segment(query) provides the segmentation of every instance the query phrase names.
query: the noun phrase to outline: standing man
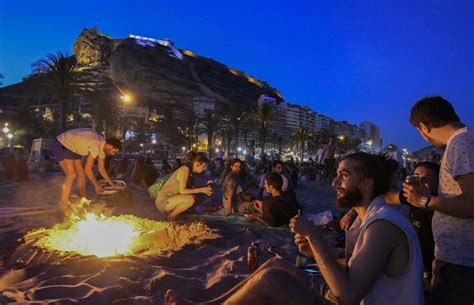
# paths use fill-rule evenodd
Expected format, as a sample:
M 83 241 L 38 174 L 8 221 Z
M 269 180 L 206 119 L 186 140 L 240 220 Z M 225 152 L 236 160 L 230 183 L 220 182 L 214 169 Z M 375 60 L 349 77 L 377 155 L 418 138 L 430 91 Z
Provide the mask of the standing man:
M 322 164 L 324 165 L 324 176 L 327 180 L 332 178 L 335 171 L 336 162 L 335 161 L 335 151 L 336 147 L 334 143 L 334 139 L 335 138 L 331 137 L 328 142 L 325 146 L 324 148 L 324 152 L 322 160 L 323 160 Z
M 112 138 L 106 140 L 93 129 L 85 128 L 79 128 L 67 131 L 57 136 L 53 144 L 53 152 L 55 157 L 66 176 L 66 178 L 62 186 L 62 192 L 60 202 L 62 210 L 67 215 L 70 211 L 70 206 L 69 197 L 73 183 L 76 178 L 80 196 L 85 198 L 86 194 L 86 176 L 93 185 L 97 193 L 103 192 L 102 186 L 98 183 L 93 171 L 93 166 L 96 158 L 98 158 L 98 171 L 105 181 L 114 187 L 114 184 L 107 173 L 105 166 L 105 155 L 114 156 L 122 147 L 120 140 Z M 84 168 L 82 158 L 86 156 L 86 164 Z
M 402 186 L 409 203 L 413 205 L 434 211 L 432 226 L 435 245 L 435 259 L 433 263 L 433 272 L 431 296 L 431 305 L 446 304 L 473 305 L 474 301 L 474 158 L 474 130 L 462 124 L 452 105 L 440 96 L 422 98 L 411 109 L 410 122 L 420 133 L 425 140 L 437 147 L 447 146 L 442 159 L 440 169 L 438 196 L 430 196 L 429 189 L 407 184 Z

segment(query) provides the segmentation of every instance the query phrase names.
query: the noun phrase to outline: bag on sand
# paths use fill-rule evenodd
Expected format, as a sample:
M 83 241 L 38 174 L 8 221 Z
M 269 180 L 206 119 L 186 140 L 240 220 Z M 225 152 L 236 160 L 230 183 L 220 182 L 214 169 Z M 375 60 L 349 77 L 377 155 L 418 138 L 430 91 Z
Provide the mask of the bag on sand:
M 158 193 L 169 178 L 171 177 L 172 173 L 171 173 L 159 178 L 158 178 L 156 182 L 148 188 L 148 191 L 150 195 L 152 198 L 156 198 L 156 197 Z

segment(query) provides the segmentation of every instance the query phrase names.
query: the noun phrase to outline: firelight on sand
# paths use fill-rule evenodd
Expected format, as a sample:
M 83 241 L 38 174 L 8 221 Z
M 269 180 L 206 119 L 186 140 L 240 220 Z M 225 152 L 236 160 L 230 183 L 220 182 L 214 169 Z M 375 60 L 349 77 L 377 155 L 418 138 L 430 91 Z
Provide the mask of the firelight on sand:
M 76 253 L 82 255 L 94 255 L 98 257 L 111 257 L 125 255 L 155 255 L 165 251 L 177 251 L 187 244 L 200 244 L 203 240 L 221 237 L 202 222 L 194 222 L 190 224 L 183 224 L 179 225 L 174 223 L 156 221 L 142 218 L 133 215 L 107 216 L 103 213 L 97 211 L 93 212 L 88 211 L 81 217 L 75 215 L 66 223 L 58 224 L 50 229 L 39 229 L 28 233 L 26 237 L 33 236 L 39 236 L 35 245 L 46 250 L 64 253 Z
M 110 217 L 108 218 L 103 215 L 97 215 L 92 213 L 88 213 L 83 220 L 73 223 L 68 229 L 62 230 L 54 230 L 46 237 L 41 241 L 50 248 L 62 252 L 76 252 L 83 255 L 95 255 L 99 257 L 106 257 L 118 255 L 124 255 L 133 253 L 132 245 L 135 237 L 139 236 L 140 232 L 128 221 L 122 217 Z

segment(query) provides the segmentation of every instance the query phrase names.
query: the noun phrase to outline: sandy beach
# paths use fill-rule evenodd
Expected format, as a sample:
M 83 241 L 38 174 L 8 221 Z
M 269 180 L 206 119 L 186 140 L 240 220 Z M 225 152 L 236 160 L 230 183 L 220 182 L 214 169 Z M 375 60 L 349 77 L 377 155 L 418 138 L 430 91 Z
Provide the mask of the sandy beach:
M 152 256 L 137 255 L 108 258 L 50 251 L 35 246 L 35 236 L 24 237 L 28 232 L 43 227 L 49 228 L 62 220 L 57 204 L 62 175 L 56 174 L 45 177 L 33 175 L 29 182 L 0 182 L 0 241 L 3 246 L 0 255 L 0 304 L 163 304 L 163 297 L 166 290 L 172 288 L 186 297 L 196 301 L 205 300 L 219 296 L 248 275 L 246 261 L 247 247 L 254 241 L 259 241 L 263 247 L 272 246 L 272 250 L 293 263 L 298 252 L 293 242 L 293 236 L 288 228 L 266 228 L 260 225 L 246 222 L 242 217 L 234 216 L 227 218 L 218 214 L 190 215 L 176 225 L 187 225 L 193 222 L 205 224 L 217 236 L 198 236 L 196 242 L 184 245 L 177 251 L 168 250 Z M 335 193 L 329 185 L 320 186 L 314 182 L 304 181 L 296 191 L 304 213 L 318 213 L 330 209 L 335 215 L 334 199 Z M 115 209 L 114 215 L 127 214 L 158 221 L 164 220 L 154 207 L 153 202 L 142 189 L 130 188 L 134 202 L 134 208 Z M 260 264 L 273 256 L 266 250 L 257 258 Z M 328 231 L 327 237 L 333 240 L 335 232 Z M 215 202 L 220 194 L 215 194 Z

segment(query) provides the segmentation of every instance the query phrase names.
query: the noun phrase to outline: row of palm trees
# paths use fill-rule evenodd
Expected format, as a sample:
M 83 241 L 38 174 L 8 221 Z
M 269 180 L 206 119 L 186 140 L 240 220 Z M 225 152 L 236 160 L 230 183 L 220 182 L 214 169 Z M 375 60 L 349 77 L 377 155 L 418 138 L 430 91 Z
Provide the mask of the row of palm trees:
M 204 116 L 198 118 L 192 106 L 185 108 L 164 107 L 161 111 L 160 120 L 151 124 L 145 121 L 135 120 L 132 127 L 136 132 L 137 141 L 145 142 L 151 133 L 159 134 L 163 144 L 167 144 L 172 150 L 171 155 L 176 154 L 181 146 L 185 145 L 191 150 L 199 135 L 206 134 L 209 154 L 213 152 L 216 138 L 221 138 L 223 146 L 227 152 L 237 152 L 240 137 L 244 137 L 244 143 L 247 143 L 247 136 L 251 133 L 258 132 L 260 147 L 260 153 L 264 156 L 267 143 L 278 146 L 278 155 L 281 156 L 283 146 L 291 145 L 298 148 L 302 158 L 305 151 L 314 151 L 323 144 L 328 142 L 330 135 L 329 131 L 324 129 L 316 133 L 312 133 L 303 127 L 295 129 L 291 137 L 287 139 L 280 135 L 270 132 L 269 126 L 278 119 L 277 106 L 275 102 L 262 99 L 258 101 L 253 107 L 245 107 L 238 104 L 234 104 L 215 111 L 205 111 Z M 60 131 L 66 130 L 68 126 L 68 118 L 72 109 L 72 101 L 79 93 L 91 105 L 93 124 L 94 128 L 107 136 L 120 129 L 121 121 L 119 106 L 114 95 L 104 92 L 91 90 L 83 85 L 87 83 L 83 78 L 74 56 L 69 56 L 59 52 L 55 55 L 51 54 L 32 65 L 32 75 L 28 78 L 36 84 L 34 95 L 48 98 L 60 105 L 59 121 Z M 58 132 L 52 126 L 52 122 L 46 122 L 42 120 L 40 125 L 50 131 Z M 26 114 L 27 119 L 25 123 L 31 124 L 31 117 Z M 250 146 L 251 154 L 255 153 L 253 145 Z M 81 116 L 74 121 L 80 125 Z

